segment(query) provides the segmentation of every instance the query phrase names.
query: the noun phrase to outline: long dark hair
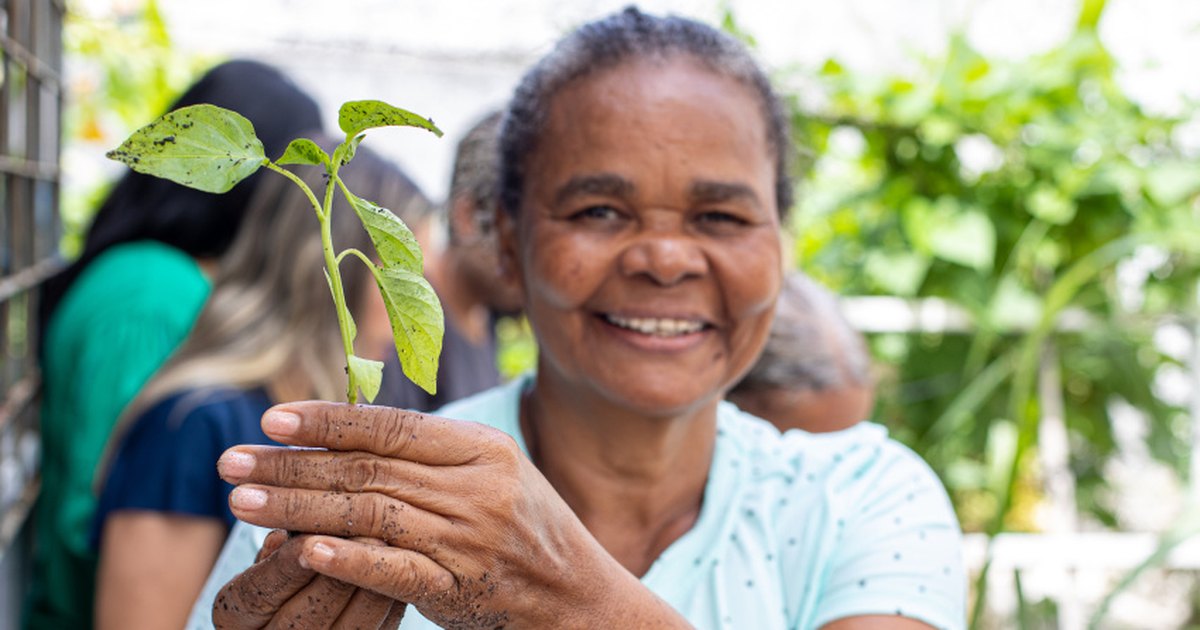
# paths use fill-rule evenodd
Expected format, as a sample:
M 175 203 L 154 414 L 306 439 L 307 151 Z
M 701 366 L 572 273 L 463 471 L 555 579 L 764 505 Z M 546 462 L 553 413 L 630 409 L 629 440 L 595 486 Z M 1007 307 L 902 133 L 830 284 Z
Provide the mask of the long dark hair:
M 86 235 L 82 254 L 76 261 L 44 284 L 39 307 L 39 346 L 53 312 L 75 280 L 94 259 L 115 245 L 140 240 L 159 241 L 198 258 L 221 256 L 233 241 L 254 189 L 264 173 L 260 171 L 222 195 L 197 191 L 163 179 L 127 171 L 117 183 L 97 211 Z M 210 103 L 236 111 L 250 120 L 269 157 L 274 158 L 283 152 L 288 142 L 305 130 L 321 127 L 321 113 L 315 101 L 275 68 L 255 61 L 235 60 L 215 66 L 185 92 L 168 110 L 201 103 Z

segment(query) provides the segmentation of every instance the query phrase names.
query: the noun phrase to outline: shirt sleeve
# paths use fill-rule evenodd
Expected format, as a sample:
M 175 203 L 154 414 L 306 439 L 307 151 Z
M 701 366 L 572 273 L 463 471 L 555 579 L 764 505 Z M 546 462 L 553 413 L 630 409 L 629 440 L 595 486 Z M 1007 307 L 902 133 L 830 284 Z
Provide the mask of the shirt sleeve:
M 886 442 L 868 467 L 851 472 L 845 484 L 834 491 L 846 495 L 837 524 L 842 538 L 830 559 L 814 621 L 816 628 L 841 618 L 863 615 L 897 615 L 916 619 L 940 629 L 964 629 L 966 589 L 960 528 L 943 486 L 927 465 L 909 450 L 893 442 Z
M 94 543 L 99 541 L 104 522 L 112 512 L 122 510 L 146 510 L 217 519 L 231 526 L 233 521 L 226 499 L 232 487 L 218 477 L 215 463 L 226 446 L 223 425 L 233 420 L 225 417 L 223 406 L 194 400 L 191 395 L 181 395 L 158 404 L 136 419 L 125 436 L 109 471 L 97 510 Z

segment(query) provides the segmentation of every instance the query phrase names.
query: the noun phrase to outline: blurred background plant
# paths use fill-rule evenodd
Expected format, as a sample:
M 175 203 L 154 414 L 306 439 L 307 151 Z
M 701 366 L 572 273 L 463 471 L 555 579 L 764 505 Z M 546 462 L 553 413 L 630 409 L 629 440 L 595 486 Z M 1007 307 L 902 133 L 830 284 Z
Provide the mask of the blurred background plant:
M 176 49 L 156 0 L 131 0 L 95 7 L 86 0 L 68 0 L 63 39 L 66 73 L 69 78 L 64 114 L 63 191 L 60 211 L 63 223 L 61 250 L 69 259 L 80 251 L 82 239 L 94 211 L 110 186 L 119 166 L 95 158 L 118 144 L 133 131 L 164 112 L 167 106 L 206 68 L 217 61 L 206 56 Z
M 1118 452 L 1111 407 L 1123 402 L 1145 418 L 1148 451 L 1183 479 L 1190 459 L 1187 396 L 1154 388 L 1187 360 L 1180 347 L 1155 344 L 1165 324 L 1189 325 L 1196 312 L 1200 215 L 1200 174 L 1196 162 L 1196 109 L 1175 117 L 1146 113 L 1116 83 L 1116 64 L 1096 33 L 1105 1 L 1089 0 L 1082 5 L 1073 35 L 1058 47 L 1025 60 L 992 62 L 974 50 L 963 34 L 953 34 L 945 58 L 927 59 L 920 77 L 888 78 L 846 72 L 836 60 L 827 61 L 815 78 L 824 99 L 816 108 L 793 100 L 796 137 L 812 151 L 793 228 L 798 265 L 843 294 L 944 299 L 968 311 L 974 334 L 886 334 L 873 337 L 873 350 L 884 368 L 879 417 L 938 470 L 952 491 L 967 530 L 1038 530 L 1031 508 L 1038 472 L 1026 455 L 1045 404 L 1034 383 L 1048 345 L 1056 350 L 1079 511 L 1097 526 L 1119 526 L 1119 517 L 1104 499 L 1105 465 Z M 1066 310 L 1077 329 L 1056 333 Z

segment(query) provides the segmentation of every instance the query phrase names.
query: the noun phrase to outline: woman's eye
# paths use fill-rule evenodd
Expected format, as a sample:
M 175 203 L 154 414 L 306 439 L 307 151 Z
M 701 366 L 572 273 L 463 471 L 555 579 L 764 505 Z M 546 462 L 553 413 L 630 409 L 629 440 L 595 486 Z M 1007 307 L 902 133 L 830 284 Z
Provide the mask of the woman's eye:
M 745 225 L 748 222 L 738 215 L 723 211 L 707 211 L 702 213 L 698 216 L 698 220 L 703 223 L 716 225 L 729 226 Z
M 577 220 L 605 221 L 612 220 L 619 218 L 619 214 L 617 210 L 611 206 L 601 205 L 595 205 L 583 209 L 573 214 L 571 218 Z

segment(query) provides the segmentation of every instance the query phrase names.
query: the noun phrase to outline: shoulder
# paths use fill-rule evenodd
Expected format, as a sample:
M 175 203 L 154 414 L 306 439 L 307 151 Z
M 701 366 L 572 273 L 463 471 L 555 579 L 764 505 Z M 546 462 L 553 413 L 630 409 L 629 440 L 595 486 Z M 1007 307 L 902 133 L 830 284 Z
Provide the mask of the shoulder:
M 123 325 L 139 328 L 162 319 L 162 314 L 180 313 L 189 325 L 209 293 L 210 285 L 195 261 L 182 252 L 160 243 L 142 241 L 115 246 L 99 256 L 89 264 L 71 286 L 49 324 L 53 328 L 57 320 L 73 322 L 72 327 L 84 320 L 92 324 Z
M 200 268 L 193 259 L 182 251 L 164 244 L 152 241 L 136 241 L 115 246 L 100 255 L 89 265 L 83 276 L 118 273 L 123 274 L 166 276 L 177 276 L 185 278 L 203 278 Z
M 923 460 L 910 449 L 889 437 L 885 426 L 863 421 L 839 432 L 811 433 L 794 429 L 782 433 L 769 423 L 727 404 L 722 406 L 718 428 L 747 459 L 761 463 L 762 477 L 772 473 L 786 476 L 798 476 L 809 482 L 818 483 L 842 494 L 872 487 L 885 475 L 889 480 L 884 486 L 903 485 L 903 480 L 933 483 L 940 489 L 940 481 Z
M 155 403 L 133 421 L 126 439 L 126 448 L 142 445 L 149 447 L 177 441 L 182 450 L 196 450 L 215 439 L 220 443 L 241 438 L 256 438 L 262 432 L 259 423 L 261 415 L 272 403 L 262 390 L 242 390 L 227 388 L 207 388 L 177 392 Z
M 506 383 L 451 403 L 434 412 L 437 415 L 452 419 L 472 421 L 494 427 L 512 435 L 517 428 L 517 418 L 521 394 L 528 386 L 532 377 L 527 374 Z

